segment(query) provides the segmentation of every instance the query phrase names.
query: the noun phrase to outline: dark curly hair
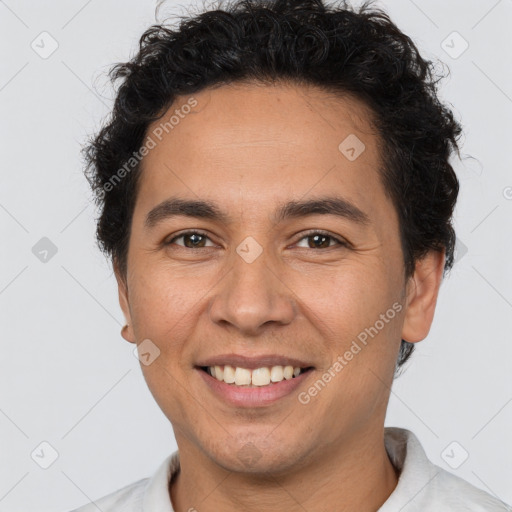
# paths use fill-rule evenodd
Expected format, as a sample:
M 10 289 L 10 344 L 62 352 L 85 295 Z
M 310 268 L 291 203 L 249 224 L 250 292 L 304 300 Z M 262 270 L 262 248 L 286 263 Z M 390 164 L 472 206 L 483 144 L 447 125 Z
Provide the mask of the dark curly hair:
M 341 0 L 335 5 L 325 5 L 322 0 L 238 0 L 226 5 L 220 0 L 215 9 L 182 18 L 178 27 L 159 23 L 148 28 L 140 38 L 139 51 L 129 62 L 115 64 L 108 73 L 112 83 L 121 80 L 110 119 L 84 149 L 86 176 L 95 194 L 96 203 L 100 210 L 97 226 L 97 238 L 100 248 L 125 275 L 128 244 L 140 170 L 138 160 L 133 158 L 143 143 L 149 124 L 162 117 L 178 95 L 189 95 L 207 88 L 251 81 L 268 84 L 278 81 L 307 86 L 312 85 L 334 94 L 350 94 L 364 102 L 373 114 L 372 122 L 380 136 L 379 147 L 383 164 L 381 171 L 382 182 L 398 213 L 406 279 L 413 274 L 416 262 L 430 250 L 446 251 L 444 274 L 452 267 L 455 241 L 451 219 L 460 185 L 449 160 L 452 150 L 459 150 L 457 142 L 462 130 L 449 109 L 438 100 L 437 85 L 443 76 L 436 74 L 433 63 L 422 58 L 412 40 L 398 29 L 384 11 L 374 8 L 368 0 L 357 10 Z M 396 369 L 400 368 L 413 352 L 414 344 L 402 340 Z M 134 167 L 127 170 L 127 161 Z

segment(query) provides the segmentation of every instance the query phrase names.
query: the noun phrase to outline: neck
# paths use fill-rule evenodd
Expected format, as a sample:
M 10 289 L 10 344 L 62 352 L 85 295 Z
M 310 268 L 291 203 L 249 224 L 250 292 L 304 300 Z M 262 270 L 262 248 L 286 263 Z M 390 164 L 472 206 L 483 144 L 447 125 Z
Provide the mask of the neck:
M 390 462 L 384 443 L 383 426 L 379 431 L 348 439 L 335 449 L 331 447 L 323 453 L 315 452 L 314 457 L 293 471 L 278 475 L 270 473 L 261 474 L 239 473 L 225 470 L 209 459 L 205 461 L 204 452 L 190 450 L 191 446 L 186 441 L 182 447 L 178 442 L 180 453 L 180 471 L 173 480 L 170 487 L 170 494 L 175 512 L 186 512 L 198 510 L 205 512 L 221 510 L 228 512 L 269 512 L 285 506 L 288 512 L 324 512 L 328 510 L 341 510 L 345 512 L 369 512 L 377 510 L 387 499 L 397 485 L 398 473 Z

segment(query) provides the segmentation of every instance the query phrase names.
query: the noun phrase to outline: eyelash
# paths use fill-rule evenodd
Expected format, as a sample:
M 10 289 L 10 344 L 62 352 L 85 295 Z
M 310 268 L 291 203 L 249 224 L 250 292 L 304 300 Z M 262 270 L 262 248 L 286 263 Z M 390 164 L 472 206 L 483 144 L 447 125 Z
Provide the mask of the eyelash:
M 331 239 L 335 241 L 339 247 L 348 247 L 349 243 L 338 238 L 332 235 L 328 232 L 321 230 L 312 230 L 303 234 L 302 238 L 298 239 L 298 243 L 304 239 L 309 238 L 315 235 L 321 235 Z M 201 231 L 194 230 L 184 232 L 174 237 L 170 240 L 164 243 L 164 245 L 171 245 L 176 240 L 183 237 L 188 235 L 192 235 L 196 234 L 209 239 L 208 235 Z M 311 249 L 314 250 L 323 250 L 330 249 L 336 245 L 321 249 Z M 195 249 L 183 246 L 180 246 L 182 249 L 197 250 Z M 198 247 L 197 249 L 208 249 L 208 247 Z

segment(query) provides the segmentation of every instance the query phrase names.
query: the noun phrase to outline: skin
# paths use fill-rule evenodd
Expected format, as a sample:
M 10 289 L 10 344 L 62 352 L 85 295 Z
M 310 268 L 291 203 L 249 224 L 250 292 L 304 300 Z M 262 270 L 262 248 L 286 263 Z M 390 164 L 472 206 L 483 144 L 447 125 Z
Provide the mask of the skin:
M 414 343 L 425 338 L 431 327 L 444 264 L 444 253 L 432 251 L 416 265 L 415 275 L 405 280 L 397 214 L 380 181 L 378 137 L 371 127 L 368 108 L 353 97 L 334 97 L 316 89 L 287 85 L 238 84 L 203 91 L 194 95 L 199 104 L 145 156 L 131 228 L 126 276 L 115 267 L 120 303 L 128 325 L 122 336 L 133 344 L 149 338 L 161 351 L 151 365 L 140 365 L 150 391 L 173 427 L 180 455 L 181 470 L 170 486 L 170 495 L 175 511 L 289 511 L 376 511 L 396 488 L 398 474 L 387 456 L 384 443 L 384 421 L 401 337 Z M 308 361 L 315 369 L 297 391 L 273 404 L 257 408 L 235 408 L 222 401 L 206 385 L 194 366 L 199 359 L 230 352 L 252 355 L 278 353 Z M 345 218 L 318 214 L 274 224 L 270 219 L 277 203 L 335 194 L 349 200 L 368 215 L 371 222 L 365 227 Z M 150 230 L 143 225 L 149 210 L 171 196 L 215 201 L 230 217 L 230 224 L 183 216 L 165 219 Z M 376 322 L 396 302 L 403 308 L 306 406 L 298 401 L 297 394 L 308 389 L 345 352 L 359 333 Z M 351 133 L 365 143 L 365 152 L 350 162 L 337 147 Z M 250 235 L 263 247 L 263 253 L 249 265 L 235 250 Z M 346 247 L 329 238 L 317 242 L 303 233 L 315 228 L 351 244 Z M 260 457 L 251 465 L 237 455 L 249 442 Z M 172 244 L 164 245 L 186 229 L 206 231 L 207 238 L 178 238 Z M 169 109 L 166 119 L 189 98 L 182 97 Z

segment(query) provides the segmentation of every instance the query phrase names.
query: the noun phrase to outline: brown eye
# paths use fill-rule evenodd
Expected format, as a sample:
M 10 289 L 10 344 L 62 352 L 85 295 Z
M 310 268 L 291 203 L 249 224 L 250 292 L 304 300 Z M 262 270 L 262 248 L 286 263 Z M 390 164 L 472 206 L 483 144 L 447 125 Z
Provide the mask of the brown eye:
M 319 231 L 314 231 L 307 234 L 302 238 L 299 242 L 303 240 L 309 240 L 307 248 L 314 249 L 326 249 L 337 245 L 342 246 L 347 246 L 347 244 L 341 240 L 327 233 Z M 331 240 L 335 242 L 334 244 L 331 244 Z
M 188 232 L 182 233 L 179 235 L 166 242 L 166 246 L 175 243 L 176 240 L 183 239 L 184 244 L 175 244 L 183 247 L 192 249 L 197 248 L 201 248 L 205 247 L 206 240 L 210 239 L 203 233 L 195 231 L 190 231 Z

